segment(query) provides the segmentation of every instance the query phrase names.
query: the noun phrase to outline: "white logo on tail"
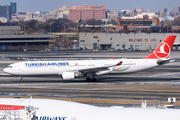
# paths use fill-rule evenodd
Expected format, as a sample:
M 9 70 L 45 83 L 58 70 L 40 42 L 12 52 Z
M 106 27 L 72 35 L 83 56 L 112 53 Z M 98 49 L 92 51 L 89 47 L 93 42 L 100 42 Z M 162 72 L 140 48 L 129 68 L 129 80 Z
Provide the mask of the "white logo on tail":
M 158 49 L 154 51 L 154 54 L 157 56 L 155 57 L 162 58 L 167 58 L 169 55 L 171 50 L 169 45 L 166 43 L 162 43 L 162 45 L 158 48 L 156 48 Z
M 165 43 L 160 47 L 160 51 L 156 51 L 159 53 L 167 54 L 169 53 L 166 53 L 164 49 Z

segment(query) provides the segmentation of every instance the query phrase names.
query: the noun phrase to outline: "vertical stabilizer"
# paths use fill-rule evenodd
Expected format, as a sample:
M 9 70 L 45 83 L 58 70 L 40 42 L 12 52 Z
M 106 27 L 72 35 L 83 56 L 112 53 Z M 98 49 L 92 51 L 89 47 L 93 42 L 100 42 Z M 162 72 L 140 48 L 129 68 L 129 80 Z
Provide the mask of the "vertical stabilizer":
M 159 59 L 163 58 L 167 59 L 169 56 L 174 42 L 176 38 L 176 35 L 171 35 L 167 37 L 154 51 L 148 56 L 142 59 Z

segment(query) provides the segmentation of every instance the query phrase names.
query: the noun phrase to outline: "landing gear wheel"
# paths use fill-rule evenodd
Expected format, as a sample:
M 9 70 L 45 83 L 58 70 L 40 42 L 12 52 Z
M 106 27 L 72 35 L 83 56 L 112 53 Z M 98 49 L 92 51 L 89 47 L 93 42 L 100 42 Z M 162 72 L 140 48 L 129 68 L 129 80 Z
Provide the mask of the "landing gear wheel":
M 86 80 L 88 82 L 90 82 L 91 81 L 89 77 L 87 77 Z
M 88 82 L 95 82 L 98 81 L 94 78 L 90 79 L 92 78 L 87 77 L 86 80 Z
M 21 75 L 20 77 L 20 82 L 23 83 L 24 81 Z
M 19 81 L 22 83 L 25 81 L 22 79 Z
M 98 81 L 94 78 L 91 80 L 94 82 Z

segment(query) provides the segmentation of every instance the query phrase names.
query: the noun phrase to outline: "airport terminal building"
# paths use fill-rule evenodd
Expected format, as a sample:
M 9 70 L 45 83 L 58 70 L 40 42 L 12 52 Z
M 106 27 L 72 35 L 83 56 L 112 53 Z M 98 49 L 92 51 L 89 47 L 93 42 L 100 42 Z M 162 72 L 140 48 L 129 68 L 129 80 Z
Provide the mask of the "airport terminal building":
M 149 34 L 143 33 L 136 33 L 138 34 L 132 33 L 127 34 L 123 33 L 86 33 L 80 33 L 79 36 L 79 46 L 83 48 L 90 49 L 94 49 L 107 50 L 113 48 L 118 44 L 121 49 L 126 49 L 126 50 L 130 49 L 132 50 L 135 46 L 138 47 L 139 50 L 147 50 L 154 49 L 169 35 L 175 35 L 172 33 L 153 33 Z M 180 50 L 180 34 L 174 34 L 178 36 L 177 37 L 173 47 L 173 50 Z
M 35 35 L 31 34 L 33 35 L 0 35 L 1 36 L 0 39 L 0 51 L 31 51 L 44 50 L 48 48 L 49 48 L 49 42 L 56 41 L 50 38 L 52 38 L 56 35 L 39 35 L 33 34 Z
M 44 50 L 48 48 L 49 48 L 49 42 L 54 42 L 55 35 L 45 34 L 22 34 L 21 27 L 22 26 L 1 26 L 0 29 L 0 51 L 29 51 Z

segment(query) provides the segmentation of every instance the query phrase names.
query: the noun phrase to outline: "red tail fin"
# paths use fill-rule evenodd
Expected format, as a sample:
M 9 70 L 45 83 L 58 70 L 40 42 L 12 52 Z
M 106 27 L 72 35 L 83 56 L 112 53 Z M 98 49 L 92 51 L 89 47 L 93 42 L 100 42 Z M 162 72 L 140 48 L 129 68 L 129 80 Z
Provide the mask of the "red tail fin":
M 148 56 L 142 59 L 153 59 L 168 58 L 169 57 L 173 44 L 176 38 L 176 35 L 171 35 L 167 37 L 154 51 Z

